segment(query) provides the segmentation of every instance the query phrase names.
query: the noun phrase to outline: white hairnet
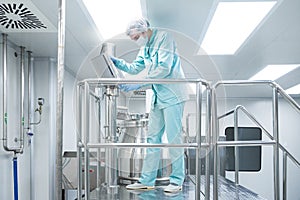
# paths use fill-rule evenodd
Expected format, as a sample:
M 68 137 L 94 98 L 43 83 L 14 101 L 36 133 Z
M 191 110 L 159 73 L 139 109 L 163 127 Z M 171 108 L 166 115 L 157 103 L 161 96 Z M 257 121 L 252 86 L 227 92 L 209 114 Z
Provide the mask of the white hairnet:
M 146 32 L 150 26 L 150 24 L 147 19 L 143 18 L 137 18 L 139 19 L 135 19 L 130 22 L 127 27 L 126 32 L 127 35 L 131 35 L 133 33 L 139 33 Z

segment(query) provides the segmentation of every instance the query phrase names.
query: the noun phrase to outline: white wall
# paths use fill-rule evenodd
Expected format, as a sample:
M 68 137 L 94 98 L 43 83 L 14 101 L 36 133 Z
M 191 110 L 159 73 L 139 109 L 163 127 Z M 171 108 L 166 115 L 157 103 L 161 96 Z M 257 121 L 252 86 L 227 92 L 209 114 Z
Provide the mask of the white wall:
M 33 100 L 36 102 L 37 97 L 41 97 L 45 99 L 45 102 L 43 108 L 42 119 L 40 124 L 34 127 L 33 154 L 34 162 L 33 160 L 34 174 L 34 181 L 33 185 L 34 189 L 34 199 L 38 200 L 39 199 L 54 199 L 55 193 L 54 187 L 55 175 L 54 171 L 55 167 L 55 137 L 56 131 L 55 127 L 56 95 L 56 65 L 54 60 L 47 58 L 35 58 L 33 65 L 34 94 Z M 35 102 L 35 107 L 37 104 Z

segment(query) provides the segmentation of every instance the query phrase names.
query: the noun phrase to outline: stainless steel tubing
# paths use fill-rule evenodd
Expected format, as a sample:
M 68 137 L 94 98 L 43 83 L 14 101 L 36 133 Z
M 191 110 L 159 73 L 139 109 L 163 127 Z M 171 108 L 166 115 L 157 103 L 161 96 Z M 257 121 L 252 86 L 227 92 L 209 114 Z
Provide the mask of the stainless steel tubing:
M 32 53 L 31 51 L 27 51 L 28 60 L 27 73 L 27 82 L 28 90 L 27 94 L 28 94 L 27 100 L 28 98 L 27 113 L 27 126 L 29 132 L 30 130 L 31 110 L 31 104 L 32 106 L 31 99 L 31 94 L 32 96 L 31 89 L 31 76 L 32 58 Z M 31 137 L 30 152 L 30 199 L 33 200 L 35 199 L 34 195 L 35 193 L 34 188 L 34 166 L 33 162 L 34 158 L 34 152 L 32 139 Z
M 87 146 L 87 148 L 126 148 L 131 147 L 142 148 L 146 148 L 150 147 L 155 148 L 196 148 L 198 147 L 198 143 L 194 143 L 176 144 L 170 144 L 164 143 L 158 144 L 140 143 L 95 143 L 89 143 L 85 146 Z M 210 145 L 207 144 L 202 144 L 201 147 L 206 148 Z
M 256 81 L 240 80 L 230 80 L 228 81 L 221 81 L 217 82 L 214 86 L 214 88 L 216 88 L 220 85 L 239 85 L 237 84 L 242 85 L 272 85 L 270 86 L 274 85 L 274 82 L 272 81 Z
M 283 90 L 280 86 L 275 83 L 273 83 L 274 87 L 277 87 L 277 90 L 286 101 L 299 112 L 300 112 L 300 107 L 298 103 L 297 105 L 297 102 Z
M 63 128 L 63 106 L 64 74 L 64 61 L 65 39 L 65 0 L 58 0 L 58 43 L 57 66 L 57 80 L 56 103 L 56 153 L 55 184 L 56 198 L 57 200 L 62 199 L 62 162 Z
M 286 152 L 287 155 L 296 166 L 300 168 L 300 162 L 290 153 L 289 152 L 286 148 L 281 145 L 279 145 L 281 150 L 284 152 Z
M 77 123 L 76 121 L 77 127 L 77 174 L 78 178 L 77 183 L 77 199 L 80 200 L 82 199 L 82 109 L 82 95 L 81 90 L 82 86 L 78 85 L 77 84 L 76 97 L 76 103 L 77 113 L 76 117 Z
M 12 149 L 8 148 L 7 143 L 7 34 L 2 33 L 2 37 L 3 41 L 2 46 L 2 54 L 3 74 L 3 85 L 2 83 L 3 91 L 3 98 L 2 103 L 4 116 L 3 123 L 3 146 L 4 150 L 9 151 L 15 151 Z
M 205 189 L 205 200 L 209 200 L 210 198 L 210 159 L 211 153 L 210 155 L 211 147 L 212 128 L 212 126 L 211 122 L 212 122 L 211 116 L 212 110 L 212 103 L 211 99 L 212 91 L 210 87 L 208 86 L 207 85 L 206 92 L 207 97 L 206 100 L 206 113 L 207 111 L 206 118 L 206 131 L 207 139 L 206 141 L 210 147 L 206 148 L 206 164 L 205 175 L 206 179 L 205 184 L 206 182 Z
M 19 118 L 20 124 L 20 137 L 19 135 L 20 141 L 20 153 L 23 153 L 24 145 L 24 122 L 24 114 L 25 96 L 25 63 L 25 47 L 20 46 L 21 54 L 21 60 L 20 62 L 21 68 L 20 81 L 21 79 L 20 88 L 20 99 L 21 103 L 20 108 L 20 114 Z
M 118 141 L 117 133 L 116 120 L 116 98 L 119 94 L 119 90 L 116 86 L 112 85 L 108 85 L 105 89 L 105 103 L 106 107 L 105 122 L 105 131 L 106 141 L 109 143 L 113 143 Z M 118 186 L 117 182 L 118 178 L 118 174 L 117 169 L 118 169 L 117 160 L 117 152 L 118 152 L 116 148 L 111 148 L 113 149 L 106 149 L 105 154 L 105 164 L 106 162 L 105 171 L 105 182 L 107 185 L 107 192 L 111 194 L 116 194 L 118 190 L 117 191 Z
M 283 184 L 282 186 L 283 190 L 282 188 L 283 192 L 283 200 L 287 200 L 287 153 L 285 152 L 283 152 Z
M 209 83 L 202 79 L 128 79 L 110 78 L 103 78 L 99 79 L 86 79 L 77 83 L 80 85 L 84 85 L 85 82 L 88 82 L 90 86 L 104 86 L 108 85 L 127 84 L 149 83 L 166 84 L 171 84 L 184 83 L 186 84 L 187 82 L 196 84 L 199 82 L 200 82 L 204 85 L 209 85 L 207 84 Z
M 275 200 L 279 200 L 280 198 L 280 193 L 279 174 L 279 138 L 278 119 L 278 94 L 277 87 L 274 87 L 273 90 L 272 103 L 273 109 L 273 136 L 276 143 L 274 146 L 273 151 L 273 158 L 274 176 L 274 198 Z
M 28 129 L 30 128 L 31 112 L 31 69 L 32 61 L 31 63 L 32 59 L 32 53 L 31 51 L 27 51 L 28 58 L 28 62 L 27 77 L 28 93 L 28 102 L 27 109 L 28 107 L 27 114 L 27 123 Z
M 198 147 L 196 153 L 196 185 L 195 194 L 196 200 L 200 200 L 201 188 L 201 118 L 202 100 L 202 94 L 201 87 L 202 85 L 199 81 L 196 86 L 196 136 Z
M 3 39 L 3 55 L 2 53 L 3 59 L 2 57 L 3 65 L 3 85 L 2 83 L 3 91 L 3 99 L 2 104 L 3 102 L 3 111 L 4 115 L 3 124 L 3 147 L 5 151 L 12 151 L 15 153 L 23 153 L 24 141 L 24 127 L 23 129 L 24 121 L 24 70 L 24 47 L 21 47 L 21 56 L 20 63 L 21 67 L 20 80 L 20 110 L 20 129 L 19 138 L 20 146 L 16 148 L 12 148 L 8 147 L 7 139 L 7 128 L 8 124 L 7 122 L 8 118 L 7 107 L 7 34 L 2 33 Z
M 98 92 L 95 98 L 97 99 L 96 102 L 97 102 L 98 110 L 98 118 L 99 128 L 99 132 L 97 136 L 97 142 L 100 143 L 101 141 L 101 129 L 102 127 L 101 122 L 101 109 L 102 111 L 101 104 L 101 98 L 99 97 L 101 93 L 102 92 L 100 88 L 98 88 Z M 99 189 L 101 185 L 102 182 L 101 177 L 101 149 L 97 149 L 97 180 L 97 187 L 95 188 Z
M 234 147 L 235 161 L 235 184 L 239 184 L 239 147 L 237 146 Z M 236 109 L 234 113 L 234 141 L 238 141 L 238 110 Z
M 245 108 L 246 107 L 241 106 L 237 106 L 236 110 L 240 109 L 245 114 L 258 126 L 263 130 L 263 133 L 264 131 L 266 135 L 272 140 L 273 140 L 273 136 L 263 127 L 263 125 L 258 122 L 255 117 L 248 112 Z
M 85 189 L 85 199 L 89 200 L 90 192 L 90 185 L 89 166 L 89 158 L 90 160 L 89 150 L 86 146 L 86 145 L 89 141 L 89 134 L 90 126 L 89 128 L 90 109 L 90 96 L 89 92 L 90 88 L 88 83 L 85 83 L 84 88 L 84 94 L 83 111 L 81 112 L 85 113 L 85 118 L 83 118 L 83 124 L 84 142 L 84 171 L 85 185 L 84 183 Z
M 217 105 L 216 92 L 214 89 L 212 92 L 212 136 L 213 142 L 212 140 L 213 145 L 214 161 L 214 167 L 213 184 L 213 200 L 218 200 L 218 145 L 219 129 L 217 115 Z
M 276 144 L 276 141 L 272 140 L 274 141 L 266 141 L 256 140 L 258 141 L 253 140 L 251 141 L 221 141 L 217 142 L 217 143 L 219 147 L 228 146 L 226 147 L 233 146 L 231 147 L 238 146 L 257 146 L 268 145 L 272 145 L 272 146 Z

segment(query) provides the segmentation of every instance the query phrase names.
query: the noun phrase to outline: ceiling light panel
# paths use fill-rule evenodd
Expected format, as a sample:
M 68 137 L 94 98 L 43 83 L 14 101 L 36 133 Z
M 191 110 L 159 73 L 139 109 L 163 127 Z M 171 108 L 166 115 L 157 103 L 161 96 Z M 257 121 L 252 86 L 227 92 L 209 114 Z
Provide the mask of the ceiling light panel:
M 284 64 L 282 65 L 268 65 L 263 69 L 249 79 L 250 80 L 275 80 L 293 70 L 300 66 L 300 64 Z
M 83 1 L 93 20 L 98 28 L 99 31 L 104 39 L 108 39 L 121 33 L 125 32 L 127 25 L 133 18 L 142 17 L 141 10 L 140 0 L 131 0 L 129 4 L 128 1 L 120 0 L 83 0 Z
M 296 85 L 286 90 L 287 93 L 290 94 L 300 94 L 300 84 L 299 84 L 297 85 Z
M 234 54 L 245 41 L 253 31 L 267 15 L 276 3 L 276 1 L 257 1 L 253 2 L 219 2 L 217 8 L 209 26 L 202 42 L 201 47 L 207 54 L 212 55 L 230 55 Z

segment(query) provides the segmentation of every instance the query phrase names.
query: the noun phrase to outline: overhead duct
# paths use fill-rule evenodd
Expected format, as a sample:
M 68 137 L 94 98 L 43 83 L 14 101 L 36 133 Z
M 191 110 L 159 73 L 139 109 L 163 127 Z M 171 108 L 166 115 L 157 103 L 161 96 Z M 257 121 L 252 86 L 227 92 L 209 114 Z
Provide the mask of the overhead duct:
M 33 3 L 29 0 L 3 0 L 0 4 L 0 30 L 3 32 L 55 32 L 56 29 L 51 23 Z

